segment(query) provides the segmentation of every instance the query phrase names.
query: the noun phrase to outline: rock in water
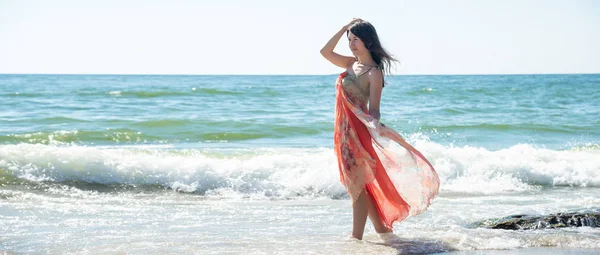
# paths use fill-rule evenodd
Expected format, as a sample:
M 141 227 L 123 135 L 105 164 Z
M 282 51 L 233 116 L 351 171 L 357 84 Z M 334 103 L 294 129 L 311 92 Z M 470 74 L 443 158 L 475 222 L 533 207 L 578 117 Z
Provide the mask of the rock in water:
M 591 227 L 600 227 L 600 210 L 599 212 L 579 213 L 562 213 L 547 215 L 536 216 L 534 215 L 515 215 L 499 219 L 491 219 L 473 224 L 474 227 L 482 227 L 494 229 L 520 230 L 543 229 L 570 227 L 580 227 L 584 226 Z

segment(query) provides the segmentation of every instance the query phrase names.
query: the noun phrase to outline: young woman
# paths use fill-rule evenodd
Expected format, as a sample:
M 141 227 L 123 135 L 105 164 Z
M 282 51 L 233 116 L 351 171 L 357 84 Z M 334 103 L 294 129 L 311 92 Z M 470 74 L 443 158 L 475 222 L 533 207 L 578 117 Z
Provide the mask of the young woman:
M 334 134 L 334 145 L 339 167 L 340 179 L 352 200 L 353 214 L 353 224 L 352 237 L 362 240 L 367 217 L 371 219 L 375 229 L 380 234 L 391 233 L 393 222 L 402 220 L 409 216 L 420 214 L 426 210 L 439 188 L 439 178 L 429 161 L 418 151 L 406 142 L 398 133 L 379 122 L 380 114 L 380 101 L 384 84 L 384 73 L 389 72 L 390 65 L 395 59 L 382 47 L 375 29 L 371 24 L 360 19 L 353 19 L 350 23 L 342 27 L 321 50 L 321 54 L 332 63 L 347 70 L 338 77 L 336 84 L 336 100 Z M 346 34 L 353 57 L 340 55 L 333 51 L 337 43 L 344 34 Z

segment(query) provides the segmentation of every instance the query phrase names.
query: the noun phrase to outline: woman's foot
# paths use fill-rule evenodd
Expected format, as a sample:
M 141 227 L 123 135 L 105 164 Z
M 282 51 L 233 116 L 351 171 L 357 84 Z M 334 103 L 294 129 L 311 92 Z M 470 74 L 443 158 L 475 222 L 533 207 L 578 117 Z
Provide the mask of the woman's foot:
M 380 238 L 381 239 L 387 244 L 393 243 L 399 240 L 401 238 L 395 234 L 391 231 L 388 232 L 380 233 L 378 233 L 378 234 Z

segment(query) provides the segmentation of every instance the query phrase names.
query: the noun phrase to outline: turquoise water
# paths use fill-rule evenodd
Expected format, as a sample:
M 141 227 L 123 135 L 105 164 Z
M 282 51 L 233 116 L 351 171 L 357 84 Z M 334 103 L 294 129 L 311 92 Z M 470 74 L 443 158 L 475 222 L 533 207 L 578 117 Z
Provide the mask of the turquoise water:
M 84 145 L 169 144 L 201 147 L 214 143 L 228 143 L 220 146 L 260 146 L 326 147 L 331 146 L 334 91 L 333 82 L 336 76 L 154 76 L 120 75 L 1 75 L 0 80 L 0 99 L 3 103 L 0 115 L 0 141 L 6 144 L 63 142 Z M 498 149 L 524 143 L 555 149 L 565 149 L 577 146 L 592 146 L 600 144 L 600 75 L 491 75 L 487 76 L 398 76 L 389 78 L 382 101 L 382 121 L 405 135 L 420 133 L 441 144 L 470 145 L 493 149 Z
M 568 211 L 600 211 L 600 75 L 519 75 L 401 76 L 389 77 L 382 97 L 382 122 L 398 131 L 432 162 L 441 179 L 440 193 L 427 212 L 395 225 L 396 233 L 403 238 L 397 243 L 383 245 L 369 224 L 364 243 L 347 239 L 351 229 L 351 208 L 345 191 L 340 182 L 332 144 L 335 75 L 317 76 L 194 76 L 120 75 L 0 75 L 0 252 L 61 254 L 168 253 L 360 253 L 436 252 L 557 247 L 599 251 L 600 233 L 596 228 L 585 228 L 516 232 L 469 228 L 473 222 L 517 214 L 547 214 Z

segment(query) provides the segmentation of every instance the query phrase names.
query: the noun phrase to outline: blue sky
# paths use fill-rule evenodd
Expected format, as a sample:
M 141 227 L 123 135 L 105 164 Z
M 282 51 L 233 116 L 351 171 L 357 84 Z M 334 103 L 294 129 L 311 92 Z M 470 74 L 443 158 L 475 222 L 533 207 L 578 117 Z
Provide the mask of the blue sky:
M 331 74 L 343 71 L 320 57 L 319 50 L 338 29 L 354 17 L 360 17 L 374 24 L 385 47 L 402 62 L 394 72 L 398 74 L 510 74 L 533 73 L 600 73 L 600 1 L 556 0 L 518 0 L 388 1 L 262 0 L 222 0 L 218 1 L 192 0 L 153 1 L 129 0 L 80 1 L 70 0 L 41 1 L 29 0 L 0 0 L 0 73 L 151 74 Z M 339 53 L 351 55 L 343 39 L 336 49 Z

